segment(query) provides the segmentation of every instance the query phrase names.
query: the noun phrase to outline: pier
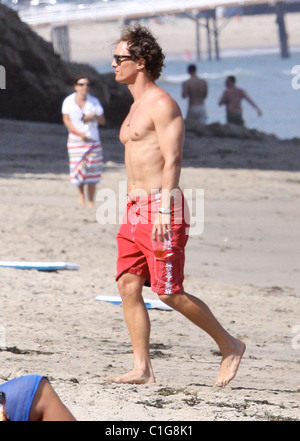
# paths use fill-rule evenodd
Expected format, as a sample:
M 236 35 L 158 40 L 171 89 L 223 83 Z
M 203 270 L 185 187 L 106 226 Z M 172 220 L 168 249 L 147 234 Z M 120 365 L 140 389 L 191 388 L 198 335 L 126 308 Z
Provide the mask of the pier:
M 107 22 L 112 21 L 122 21 L 127 24 L 133 21 L 160 17 L 166 15 L 171 15 L 190 19 L 195 27 L 196 51 L 197 60 L 201 60 L 200 29 L 205 29 L 206 41 L 206 52 L 209 59 L 220 59 L 219 44 L 223 28 L 237 15 L 247 15 L 274 14 L 278 28 L 278 38 L 281 58 L 289 58 L 289 52 L 288 37 L 285 24 L 285 12 L 300 12 L 300 1 L 276 0 L 271 1 L 261 0 L 243 0 L 239 1 L 231 0 L 168 0 L 152 3 L 129 0 L 125 1 L 86 3 L 81 5 L 69 3 L 64 3 L 42 8 L 32 6 L 18 10 L 20 18 L 29 25 L 33 26 L 52 25 L 52 41 L 56 51 L 66 60 L 70 60 L 69 45 L 68 24 L 87 21 Z

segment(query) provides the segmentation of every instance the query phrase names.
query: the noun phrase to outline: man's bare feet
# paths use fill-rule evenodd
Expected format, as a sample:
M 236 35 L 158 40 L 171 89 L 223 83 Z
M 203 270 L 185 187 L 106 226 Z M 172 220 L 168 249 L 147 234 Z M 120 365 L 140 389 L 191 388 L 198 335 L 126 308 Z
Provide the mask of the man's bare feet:
M 228 352 L 223 354 L 220 370 L 216 381 L 215 386 L 224 387 L 234 378 L 236 374 L 241 360 L 246 348 L 245 344 L 241 340 L 235 339 L 233 343 L 233 348 Z
M 117 383 L 132 384 L 142 384 L 155 383 L 155 379 L 153 375 L 147 375 L 142 373 L 138 373 L 134 371 L 118 376 L 114 377 L 105 378 L 105 381 Z

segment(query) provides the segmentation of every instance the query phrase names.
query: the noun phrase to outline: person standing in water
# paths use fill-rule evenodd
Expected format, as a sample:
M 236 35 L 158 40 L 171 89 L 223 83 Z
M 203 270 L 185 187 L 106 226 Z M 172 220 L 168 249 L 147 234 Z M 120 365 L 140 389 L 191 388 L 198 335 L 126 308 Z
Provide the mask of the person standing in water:
M 208 94 L 208 87 L 207 83 L 204 79 L 197 77 L 197 69 L 196 65 L 192 64 L 188 66 L 188 73 L 190 74 L 190 78 L 182 84 L 182 98 L 188 98 L 189 101 L 188 106 L 188 110 L 186 118 L 186 122 L 191 121 L 195 121 L 201 124 L 205 124 L 207 120 L 207 117 L 205 105 L 205 100 Z
M 219 101 L 219 106 L 226 105 L 226 118 L 228 123 L 239 125 L 244 125 L 244 120 L 243 120 L 241 103 L 244 98 L 247 101 L 257 110 L 258 116 L 262 116 L 262 112 L 260 109 L 244 90 L 235 86 L 236 80 L 235 76 L 228 76 L 225 83 L 226 89 L 223 93 Z

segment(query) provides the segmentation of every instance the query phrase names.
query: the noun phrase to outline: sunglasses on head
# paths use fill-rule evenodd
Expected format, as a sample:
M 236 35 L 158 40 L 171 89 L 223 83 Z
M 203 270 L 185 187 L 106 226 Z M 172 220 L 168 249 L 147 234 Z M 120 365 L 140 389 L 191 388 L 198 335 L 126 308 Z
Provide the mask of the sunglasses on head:
M 133 58 L 129 55 L 113 55 L 113 59 L 114 61 L 117 65 L 121 65 L 122 62 L 128 60 L 132 59 Z

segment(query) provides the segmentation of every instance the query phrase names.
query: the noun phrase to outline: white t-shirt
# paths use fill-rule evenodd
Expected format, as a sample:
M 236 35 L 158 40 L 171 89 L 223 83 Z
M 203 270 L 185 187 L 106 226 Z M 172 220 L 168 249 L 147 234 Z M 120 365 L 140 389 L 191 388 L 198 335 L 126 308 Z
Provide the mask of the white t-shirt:
M 82 120 L 83 115 L 88 114 L 94 113 L 99 116 L 104 114 L 103 108 L 99 100 L 95 97 L 91 95 L 87 94 L 86 102 L 82 110 L 78 105 L 75 100 L 76 96 L 76 92 L 75 92 L 65 98 L 62 105 L 62 114 L 68 114 L 71 122 L 79 131 L 88 133 L 88 135 L 92 140 L 96 141 L 100 141 L 98 126 L 98 121 L 95 119 L 86 123 Z

